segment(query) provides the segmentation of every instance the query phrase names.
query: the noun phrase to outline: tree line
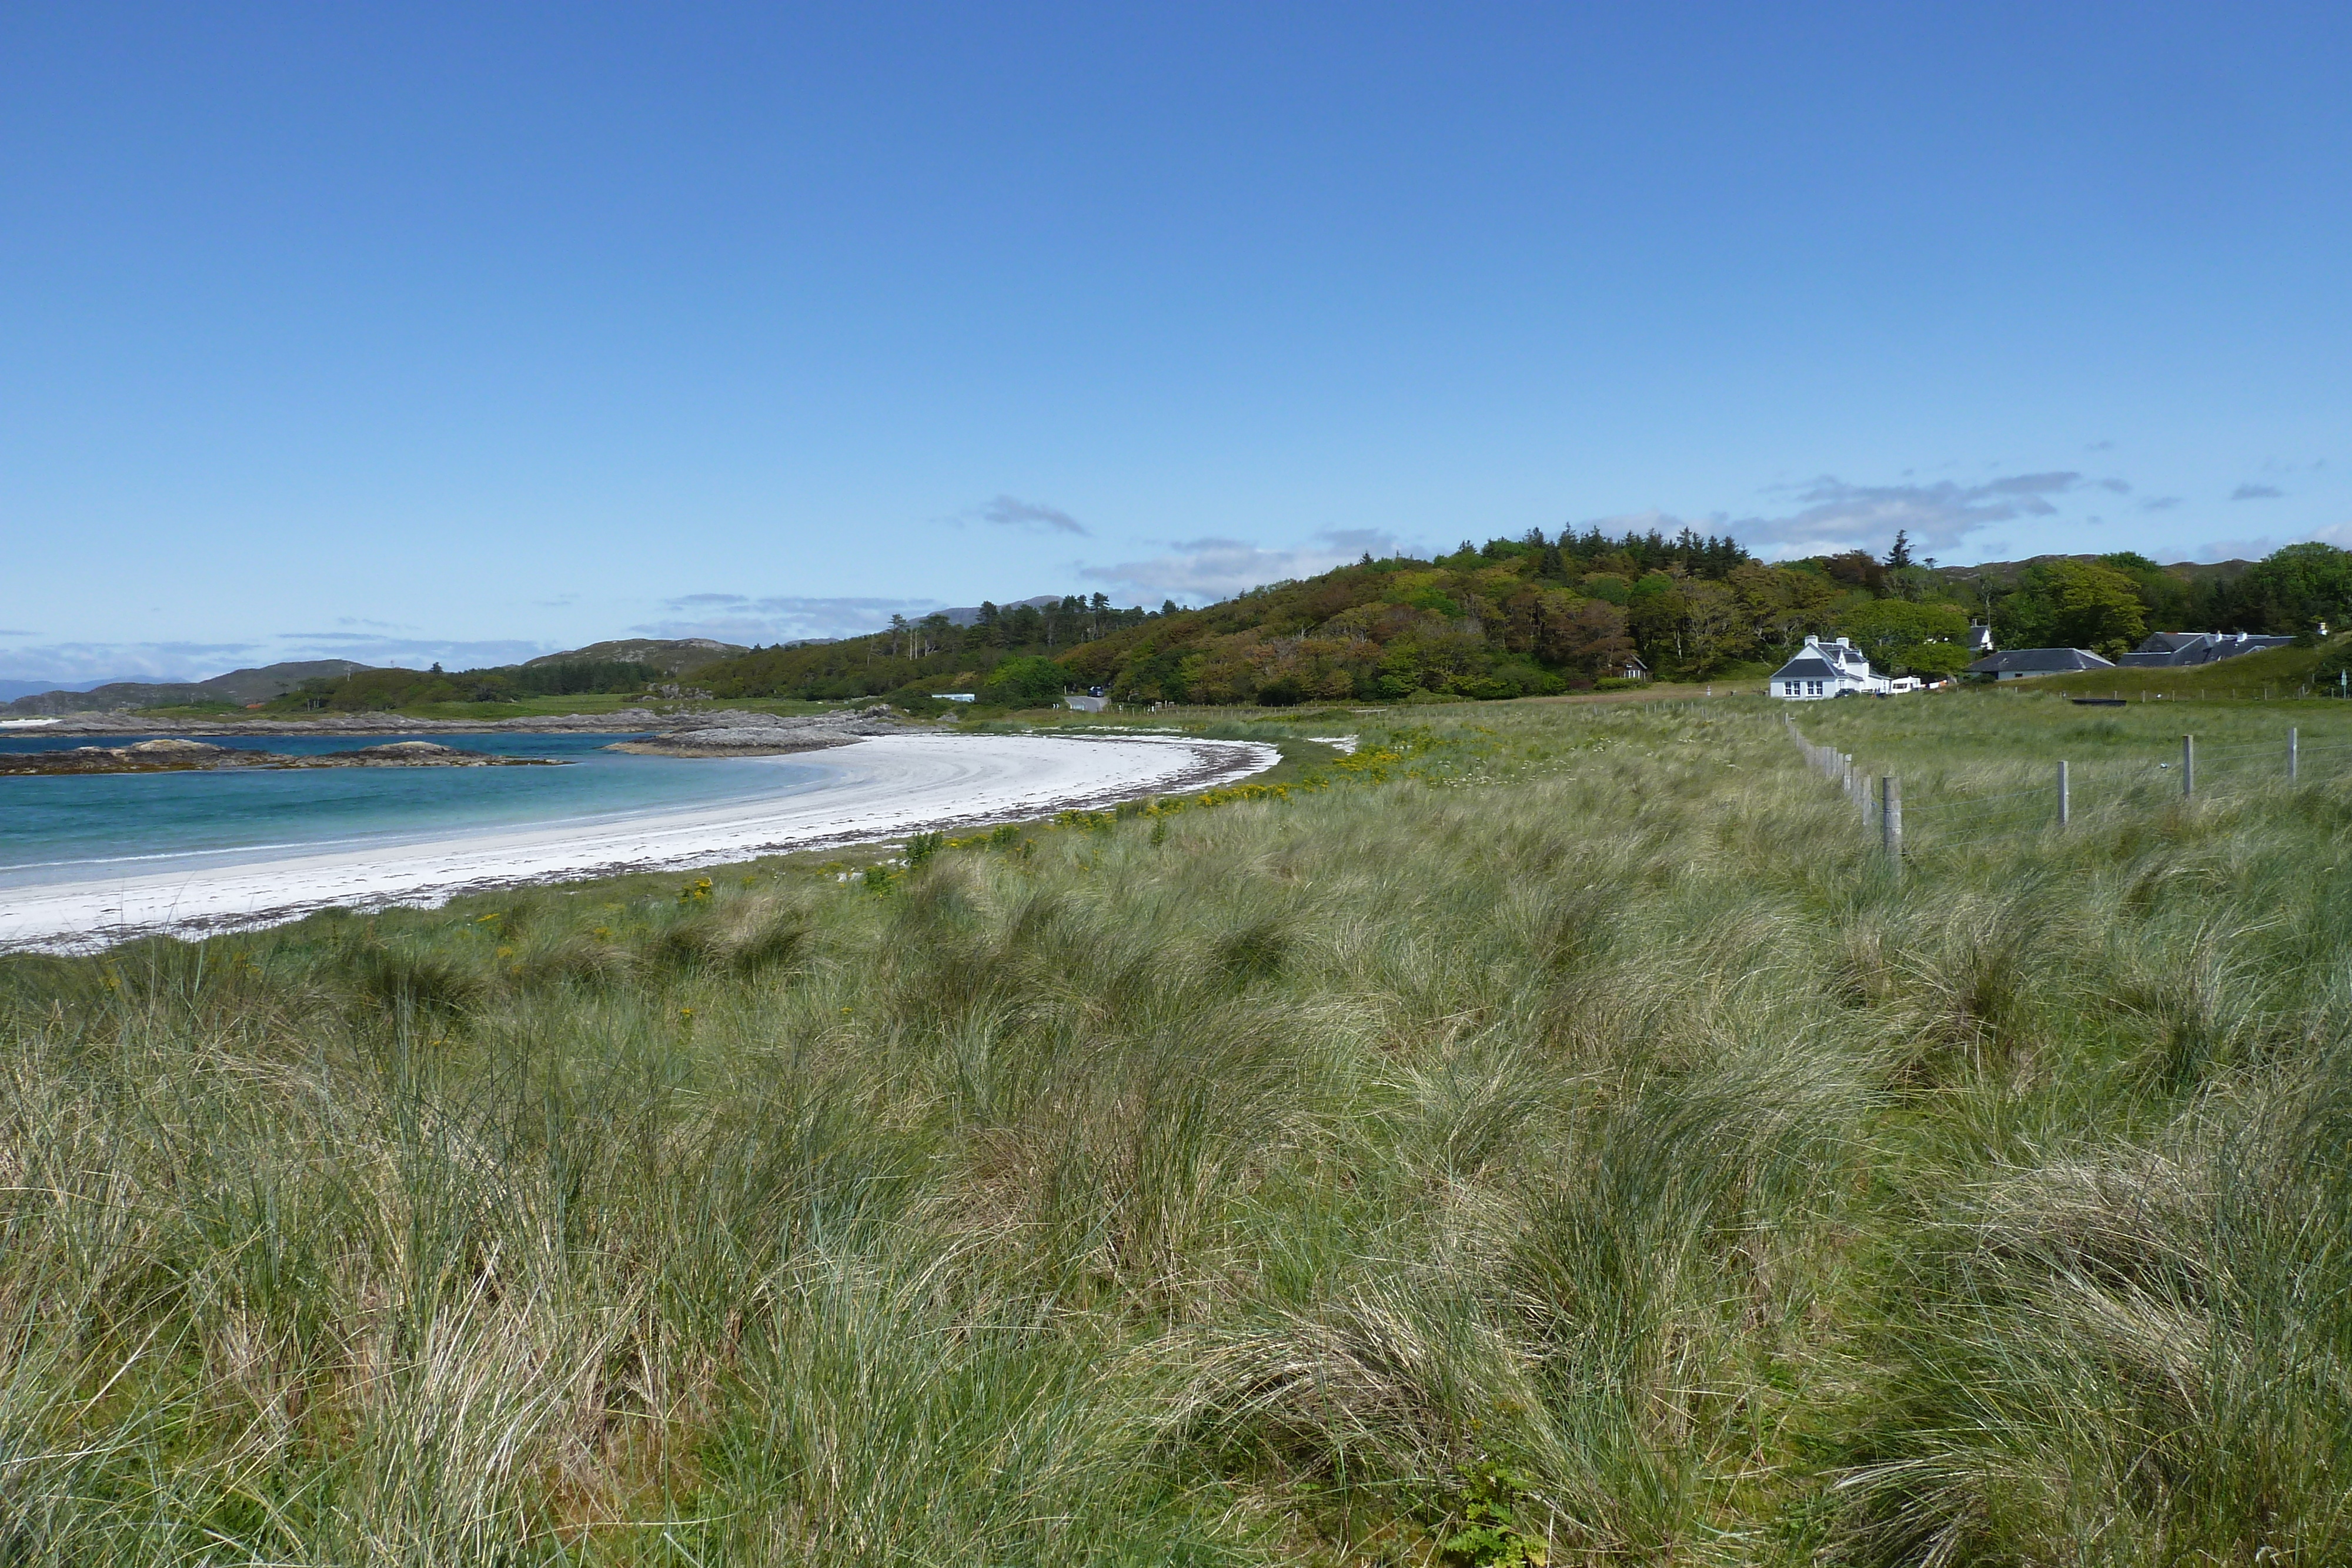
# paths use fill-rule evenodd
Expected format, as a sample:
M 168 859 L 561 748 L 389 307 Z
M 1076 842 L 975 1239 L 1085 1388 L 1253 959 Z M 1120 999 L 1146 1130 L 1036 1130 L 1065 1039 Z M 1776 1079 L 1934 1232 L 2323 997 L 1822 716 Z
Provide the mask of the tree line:
M 512 702 L 534 697 L 643 693 L 672 679 L 654 666 L 632 661 L 570 660 L 542 664 L 489 667 L 446 673 L 437 662 L 425 672 L 386 667 L 308 680 L 268 706 L 284 711 L 384 711 L 435 704 Z
M 1436 557 L 1370 557 L 1309 579 L 1272 583 L 1205 608 L 1114 606 L 1102 592 L 981 609 L 968 625 L 939 612 L 840 641 L 763 646 L 695 670 L 690 684 L 717 696 L 889 701 L 921 710 L 940 693 L 965 692 L 1009 707 L 1052 701 L 1066 688 L 1100 686 L 1119 701 L 1218 705 L 1538 695 L 1642 679 L 1753 677 L 1779 664 L 1811 634 L 1850 637 L 1884 673 L 1948 678 L 1969 663 L 1969 622 L 1987 622 L 2001 647 L 2080 646 L 2113 658 L 2155 630 L 2239 631 L 2311 637 L 2352 624 L 2352 553 L 2317 543 L 2291 546 L 2242 570 L 2168 569 L 2137 553 L 2046 558 L 2000 570 L 1937 567 L 1899 534 L 1883 555 L 1856 550 L 1766 564 L 1730 536 L 1588 529 L 1490 538 Z M 274 706 L 344 711 L 659 689 L 670 677 L 642 663 L 585 660 L 453 672 L 376 670 L 310 682 Z

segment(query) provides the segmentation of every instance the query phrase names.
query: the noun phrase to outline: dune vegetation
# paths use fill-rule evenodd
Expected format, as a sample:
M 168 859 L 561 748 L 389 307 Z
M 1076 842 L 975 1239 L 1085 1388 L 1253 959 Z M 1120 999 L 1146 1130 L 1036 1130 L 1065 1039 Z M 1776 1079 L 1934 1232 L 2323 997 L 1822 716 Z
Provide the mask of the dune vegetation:
M 1844 795 L 1803 763 L 1776 704 L 1433 706 L 1365 719 L 1358 755 L 1269 789 L 1010 829 L 866 869 L 768 865 L 534 891 L 84 957 L 0 959 L 0 1559 L 12 1563 L 2331 1563 L 2352 1560 L 2352 714 L 2320 702 L 2231 709 L 2250 758 L 2298 721 L 2313 751 L 2299 780 L 2251 766 L 2184 803 L 2160 771 L 2179 715 L 1982 693 L 1805 706 L 1804 730 L 1914 784 L 1917 852 L 1893 875 Z M 2125 781 L 2072 825 L 1936 836 L 1932 809 L 2037 787 L 2053 758 L 2095 758 Z

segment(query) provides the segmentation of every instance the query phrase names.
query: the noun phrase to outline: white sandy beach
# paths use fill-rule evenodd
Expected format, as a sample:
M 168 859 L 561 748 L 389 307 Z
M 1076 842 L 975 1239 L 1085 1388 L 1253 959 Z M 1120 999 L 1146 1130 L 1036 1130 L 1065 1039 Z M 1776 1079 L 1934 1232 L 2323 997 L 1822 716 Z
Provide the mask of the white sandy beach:
M 784 852 L 888 839 L 918 831 L 958 828 L 1229 783 L 1275 765 L 1279 752 L 1262 743 L 1186 739 L 912 735 L 872 738 L 821 754 L 838 779 L 814 789 L 688 810 L 323 852 L 284 855 L 166 874 L 36 886 L 0 893 L 0 950 L 90 951 L 140 935 L 193 936 L 278 924 L 330 907 L 433 906 L 460 894 L 512 885 L 638 871 L 695 868 Z M 807 757 L 714 760 L 709 767 L 741 768 L 811 761 Z

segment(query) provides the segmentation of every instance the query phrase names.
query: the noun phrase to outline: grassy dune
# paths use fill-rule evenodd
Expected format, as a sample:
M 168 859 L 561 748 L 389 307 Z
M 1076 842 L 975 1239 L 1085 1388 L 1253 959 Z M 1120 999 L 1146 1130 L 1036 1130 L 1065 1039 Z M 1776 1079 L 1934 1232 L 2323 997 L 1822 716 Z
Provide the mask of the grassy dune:
M 88 959 L 0 962 L 0 1558 L 12 1563 L 2332 1563 L 2352 1558 L 2352 786 L 2334 766 L 2179 803 L 2109 801 L 2075 826 L 1929 849 L 1890 878 L 1836 789 L 1801 767 L 1779 712 L 1751 699 L 1704 706 L 1511 705 L 1366 718 L 1364 760 L 1270 798 L 1014 831 L 866 882 L 772 871 L 570 888 Z M 2139 717 L 1988 694 L 1809 709 L 1812 738 L 1900 766 L 1927 796 L 1983 792 L 2095 743 L 2136 766 Z

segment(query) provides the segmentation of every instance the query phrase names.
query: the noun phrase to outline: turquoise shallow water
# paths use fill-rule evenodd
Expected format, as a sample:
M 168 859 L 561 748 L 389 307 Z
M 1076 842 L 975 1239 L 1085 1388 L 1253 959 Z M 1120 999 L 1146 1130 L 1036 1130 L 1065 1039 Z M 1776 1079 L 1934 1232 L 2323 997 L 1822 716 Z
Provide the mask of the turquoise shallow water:
M 0 778 L 0 888 L 156 873 L 318 851 L 456 836 L 481 831 L 624 817 L 795 793 L 822 786 L 834 771 L 819 764 L 790 759 L 686 759 L 605 752 L 617 735 L 479 734 L 431 737 L 438 743 L 471 750 L 563 759 L 567 767 L 519 768 L 420 768 Z M 353 749 L 395 737 L 273 737 L 227 738 L 220 743 L 302 756 Z M 0 735 L 0 751 L 25 752 L 88 744 L 125 745 L 147 736 L 40 738 L 37 733 Z

